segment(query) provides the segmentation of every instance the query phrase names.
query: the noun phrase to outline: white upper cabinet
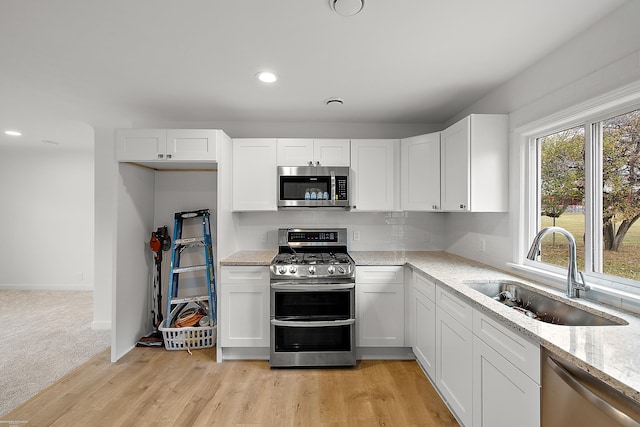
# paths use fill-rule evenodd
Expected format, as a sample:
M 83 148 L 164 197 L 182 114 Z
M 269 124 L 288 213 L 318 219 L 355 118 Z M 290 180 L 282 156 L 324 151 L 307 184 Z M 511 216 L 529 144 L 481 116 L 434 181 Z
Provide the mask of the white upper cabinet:
M 508 116 L 496 114 L 472 114 L 441 132 L 441 203 L 443 211 L 497 212 L 506 212 L 508 208 Z
M 401 141 L 401 208 L 405 211 L 440 211 L 440 133 L 437 132 L 403 139 Z
M 352 205 L 354 210 L 363 211 L 395 211 L 400 209 L 399 193 L 400 145 L 400 140 L 378 139 L 351 140 L 351 165 L 352 169 L 351 182 Z
M 277 140 L 277 162 L 278 166 L 350 166 L 350 141 L 347 139 L 311 139 L 289 138 L 282 138 Z
M 217 141 L 216 139 L 217 131 L 213 130 L 187 129 L 179 130 L 167 130 L 167 158 L 174 160 L 209 160 L 216 161 L 216 156 Z
M 276 139 L 264 138 L 233 139 L 232 184 L 233 192 L 232 197 L 233 211 L 277 211 L 277 184 Z
M 217 151 L 219 130 L 197 129 L 118 129 L 116 133 L 116 157 L 117 161 L 136 162 L 215 162 L 217 158 Z

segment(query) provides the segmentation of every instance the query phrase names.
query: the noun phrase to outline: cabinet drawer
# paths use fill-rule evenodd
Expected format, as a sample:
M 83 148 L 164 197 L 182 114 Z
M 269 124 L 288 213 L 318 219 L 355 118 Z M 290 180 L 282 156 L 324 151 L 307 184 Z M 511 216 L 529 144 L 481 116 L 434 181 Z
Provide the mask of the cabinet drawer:
M 356 281 L 359 283 L 404 283 L 404 266 L 358 266 L 356 269 Z
M 268 266 L 223 266 L 221 270 L 222 270 L 221 280 L 223 284 L 269 284 L 270 276 Z
M 436 286 L 434 282 L 422 275 L 418 273 L 414 272 L 413 275 L 413 285 L 415 290 L 431 300 L 433 302 L 435 302 Z
M 540 383 L 540 351 L 539 346 L 530 342 L 516 333 L 501 325 L 496 321 L 482 313 L 474 310 L 473 331 L 475 335 L 508 360 L 515 366 L 522 371 L 538 384 Z
M 451 293 L 438 286 L 436 289 L 436 305 L 446 312 L 463 325 L 470 330 L 472 329 L 473 315 L 473 311 L 472 307 Z

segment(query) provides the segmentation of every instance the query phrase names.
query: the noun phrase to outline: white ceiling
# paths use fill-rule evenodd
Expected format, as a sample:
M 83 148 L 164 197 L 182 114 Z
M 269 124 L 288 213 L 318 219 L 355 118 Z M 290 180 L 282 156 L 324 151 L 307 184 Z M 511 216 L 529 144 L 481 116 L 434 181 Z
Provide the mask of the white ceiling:
M 332 12 L 327 0 L 106 0 L 0 0 L 0 77 L 77 104 L 79 111 L 115 111 L 133 121 L 178 122 L 217 121 L 294 121 L 388 123 L 442 123 L 581 32 L 625 1 L 615 0 L 367 0 L 363 12 L 347 19 Z M 263 69 L 274 70 L 281 79 L 271 87 L 257 81 L 254 74 Z M 338 96 L 345 100 L 344 106 L 325 106 L 324 99 Z M 1 116 L 0 129 L 11 127 Z

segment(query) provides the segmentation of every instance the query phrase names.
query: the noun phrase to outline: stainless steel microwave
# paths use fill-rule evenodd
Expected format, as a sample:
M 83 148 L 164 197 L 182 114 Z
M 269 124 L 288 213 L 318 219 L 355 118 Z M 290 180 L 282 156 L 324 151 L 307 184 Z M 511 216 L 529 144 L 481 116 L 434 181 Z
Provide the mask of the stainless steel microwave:
M 320 208 L 324 207 L 328 208 L 335 207 L 348 209 L 350 205 L 349 196 L 349 185 L 350 167 L 342 167 L 304 166 L 292 167 L 282 167 L 278 168 L 278 208 Z

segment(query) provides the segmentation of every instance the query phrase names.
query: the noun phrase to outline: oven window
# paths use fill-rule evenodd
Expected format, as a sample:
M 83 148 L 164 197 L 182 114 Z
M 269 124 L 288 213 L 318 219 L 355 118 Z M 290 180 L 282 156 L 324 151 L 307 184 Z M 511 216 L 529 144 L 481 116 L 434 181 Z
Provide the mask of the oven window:
M 309 327 L 293 327 L 275 326 L 275 352 L 304 352 L 327 351 L 351 351 L 351 325 L 343 326 Z
M 331 197 L 331 176 L 320 176 L 312 177 L 306 176 L 300 177 L 294 176 L 280 177 L 280 200 L 323 200 Z
M 313 321 L 336 320 L 345 320 L 351 318 L 351 290 L 343 291 L 311 292 L 276 292 L 274 296 L 275 303 L 274 310 L 274 317 L 279 320 L 304 320 Z

